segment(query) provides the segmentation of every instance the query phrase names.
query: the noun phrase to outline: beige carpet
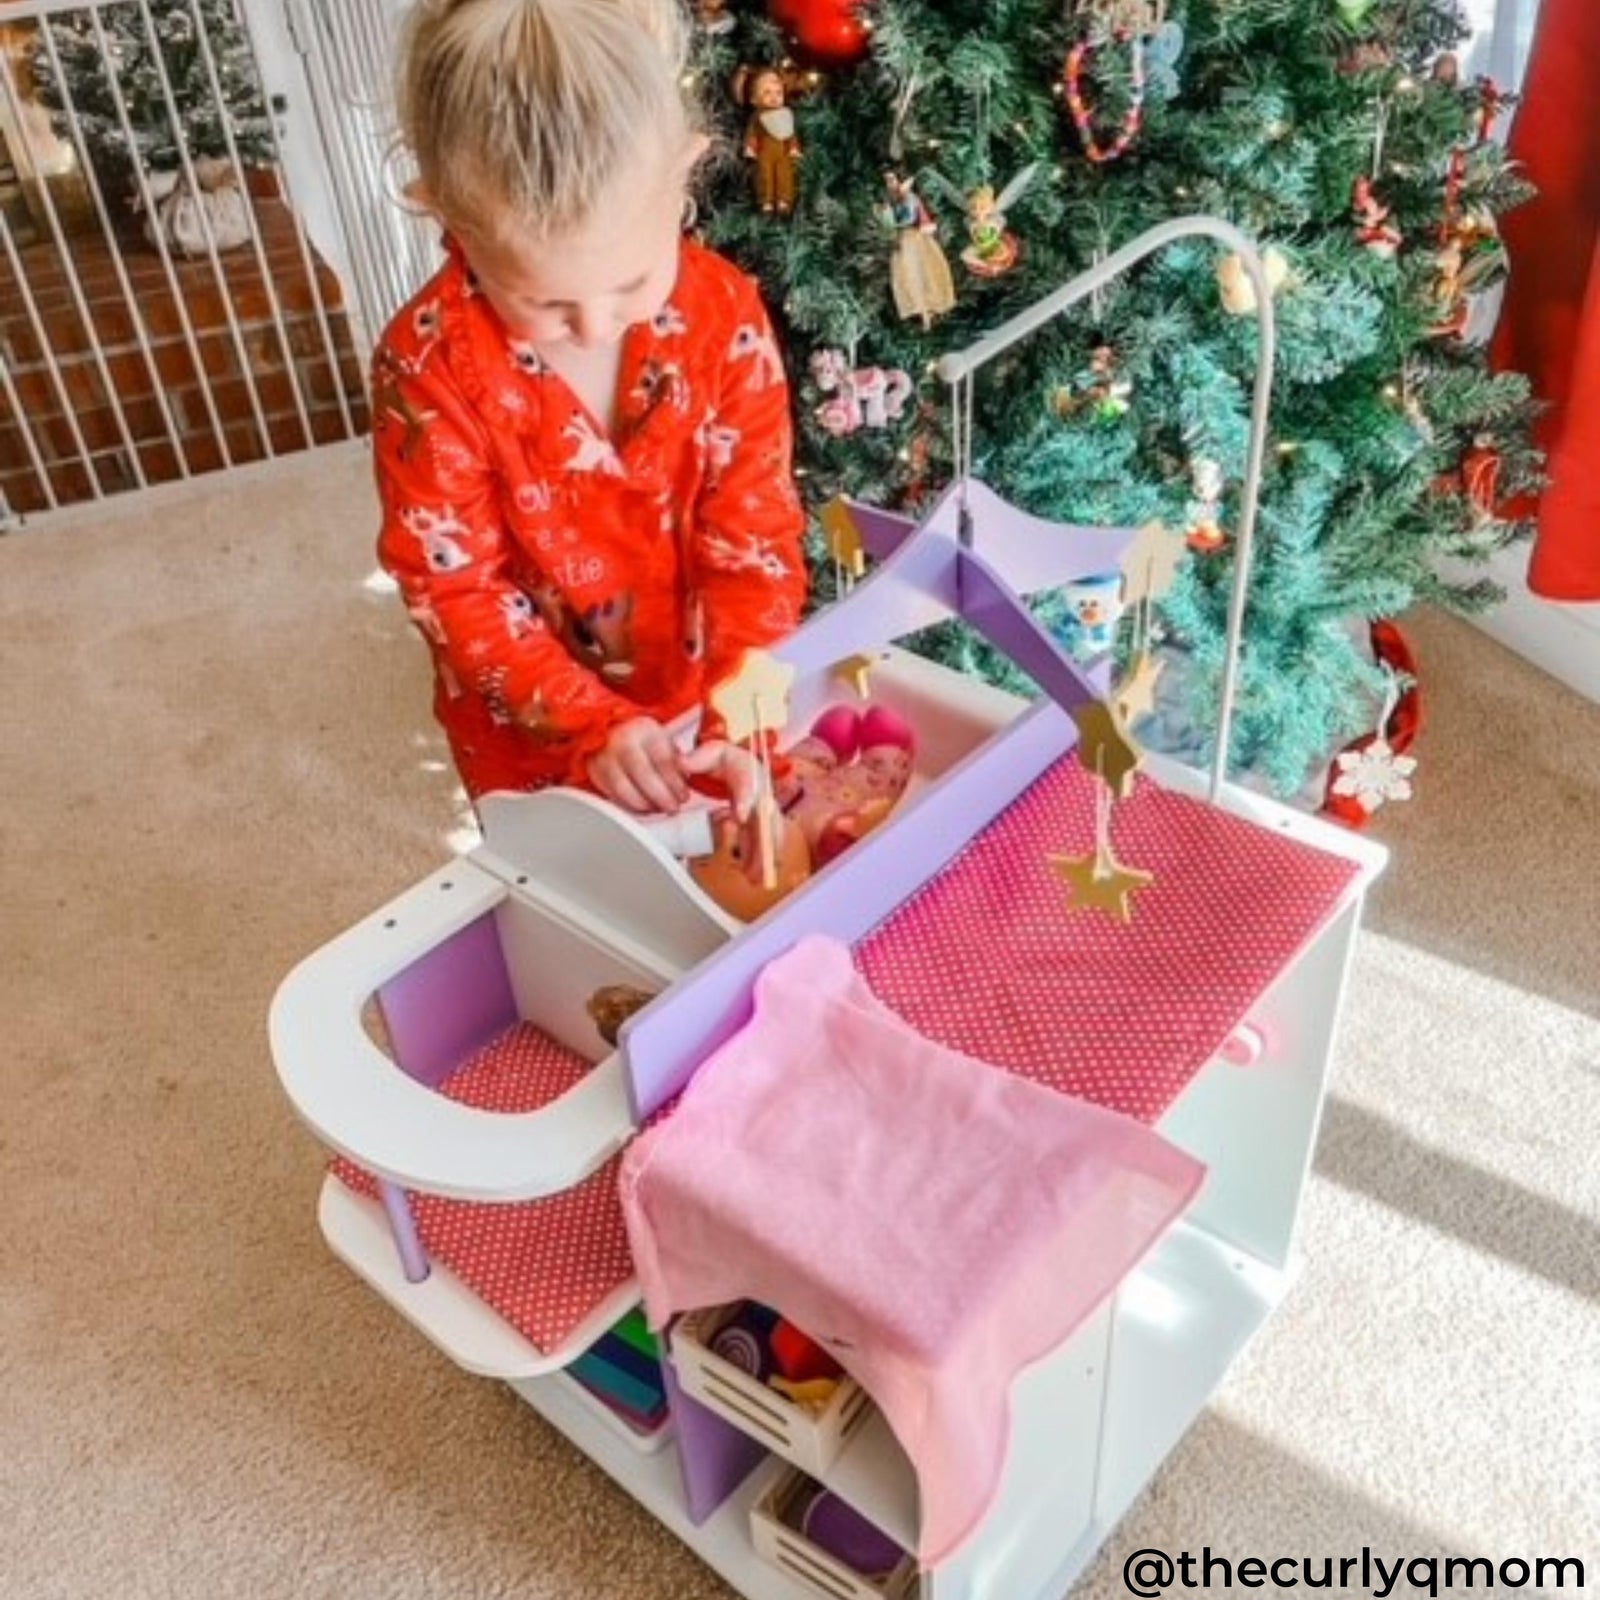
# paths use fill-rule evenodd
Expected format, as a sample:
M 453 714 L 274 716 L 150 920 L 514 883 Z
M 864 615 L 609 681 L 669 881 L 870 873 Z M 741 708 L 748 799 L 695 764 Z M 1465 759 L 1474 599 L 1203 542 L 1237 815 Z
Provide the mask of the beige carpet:
M 419 657 L 392 599 L 367 587 L 372 516 L 363 460 L 345 451 L 161 507 L 0 541 L 0 722 L 5 1112 L 0 1141 L 0 1594 L 7 1600 L 265 1600 L 716 1599 L 727 1591 L 502 1388 L 454 1370 L 327 1255 L 313 1223 L 320 1157 L 276 1090 L 262 1024 L 274 985 L 293 962 L 443 859 L 454 814 Z M 1432 695 L 1418 800 L 1382 829 L 1396 851 L 1354 973 L 1348 1024 L 1304 1227 L 1305 1278 L 1096 1565 L 1082 1593 L 1121 1594 L 1120 1561 L 1139 1545 L 1246 1555 L 1582 1555 L 1600 1585 L 1600 714 L 1457 622 L 1424 617 L 1415 625 Z

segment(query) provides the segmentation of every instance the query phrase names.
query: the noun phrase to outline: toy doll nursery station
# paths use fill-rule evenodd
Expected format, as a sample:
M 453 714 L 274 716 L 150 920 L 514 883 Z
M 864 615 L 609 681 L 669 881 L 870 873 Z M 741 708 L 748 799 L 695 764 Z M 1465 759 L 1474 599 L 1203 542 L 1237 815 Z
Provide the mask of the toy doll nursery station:
M 749 1600 L 892 1596 L 891 1600 L 1059 1600 L 1141 1491 L 1284 1293 L 1351 949 L 1381 848 L 1223 783 L 1271 379 L 1271 294 L 1254 248 L 1228 225 L 1199 217 L 1163 225 L 940 368 L 955 399 L 957 478 L 920 523 L 858 505 L 834 513 L 835 553 L 849 567 L 857 536 L 877 566 L 763 661 L 750 720 L 799 732 L 864 689 L 888 725 L 913 730 L 910 780 L 894 810 L 746 926 L 703 889 L 657 828 L 577 791 L 491 796 L 480 807 L 484 841 L 312 955 L 285 981 L 271 1012 L 271 1043 L 284 1089 L 335 1159 L 321 1191 L 320 1224 L 333 1251 L 463 1368 L 504 1380 Z M 1040 629 L 1019 597 L 1118 567 L 1142 612 L 1177 558 L 1169 535 L 1056 526 L 1022 514 L 970 476 L 972 378 L 986 361 L 1167 241 L 1194 234 L 1237 250 L 1256 289 L 1261 348 L 1216 759 L 1209 781 L 1136 751 L 1124 727 L 1137 676 L 1113 690 L 1108 657 L 1083 666 Z M 1045 693 L 1033 706 L 891 648 L 890 641 L 957 614 L 1027 670 Z M 619 1035 L 600 1002 L 624 994 Z

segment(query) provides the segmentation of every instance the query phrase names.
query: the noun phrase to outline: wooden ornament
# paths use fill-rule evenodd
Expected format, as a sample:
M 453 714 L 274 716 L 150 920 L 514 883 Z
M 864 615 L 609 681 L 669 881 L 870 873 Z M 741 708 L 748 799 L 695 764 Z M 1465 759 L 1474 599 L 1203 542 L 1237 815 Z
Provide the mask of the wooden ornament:
M 1129 735 L 1118 712 L 1107 702 L 1089 701 L 1073 709 L 1071 713 L 1079 731 L 1078 757 L 1086 771 L 1099 774 L 1112 794 L 1118 798 L 1127 798 L 1132 793 L 1134 776 L 1142 761 L 1142 752 Z
M 1098 909 L 1108 911 L 1125 923 L 1132 921 L 1131 895 L 1154 882 L 1153 874 L 1124 866 L 1108 853 L 1097 851 L 1089 856 L 1080 858 L 1051 855 L 1047 860 L 1068 891 L 1071 909 Z
M 836 663 L 832 670 L 832 675 L 850 684 L 857 697 L 864 701 L 870 697 L 870 672 L 875 663 L 875 657 L 865 654 L 855 654 Z
M 1123 592 L 1124 605 L 1130 607 L 1142 601 L 1159 599 L 1171 589 L 1185 554 L 1185 542 L 1181 536 L 1173 533 L 1157 520 L 1141 526 L 1123 557 L 1121 564 L 1125 580 Z
M 745 650 L 738 671 L 718 685 L 709 696 L 709 704 L 724 720 L 727 738 L 737 745 L 762 732 L 781 730 L 788 722 L 788 695 L 797 671 L 792 665 L 778 660 L 765 650 Z
M 1219 261 L 1215 271 L 1224 309 L 1231 315 L 1250 315 L 1258 310 L 1256 288 L 1246 271 L 1243 258 L 1237 254 L 1230 254 Z M 1274 298 L 1289 279 L 1289 267 L 1286 258 L 1274 247 L 1269 246 L 1262 254 L 1261 261 L 1270 292 Z
M 1141 651 L 1114 692 L 1113 697 L 1118 715 L 1125 726 L 1154 711 L 1155 689 L 1165 665 L 1145 651 Z
M 830 557 L 849 578 L 860 580 L 866 573 L 865 553 L 859 529 L 845 502 L 836 497 L 822 507 L 819 518 L 827 540 Z

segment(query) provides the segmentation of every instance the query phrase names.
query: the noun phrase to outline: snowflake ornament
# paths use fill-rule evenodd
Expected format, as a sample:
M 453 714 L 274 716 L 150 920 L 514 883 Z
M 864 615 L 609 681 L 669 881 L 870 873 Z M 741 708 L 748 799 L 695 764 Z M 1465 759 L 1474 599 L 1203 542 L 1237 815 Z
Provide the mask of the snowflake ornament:
M 1377 738 L 1361 750 L 1342 753 L 1337 759 L 1339 774 L 1333 785 L 1333 794 L 1352 798 L 1370 816 L 1388 801 L 1404 801 L 1412 798 L 1413 790 L 1410 779 L 1417 766 L 1416 758 L 1396 753 L 1384 738 Z

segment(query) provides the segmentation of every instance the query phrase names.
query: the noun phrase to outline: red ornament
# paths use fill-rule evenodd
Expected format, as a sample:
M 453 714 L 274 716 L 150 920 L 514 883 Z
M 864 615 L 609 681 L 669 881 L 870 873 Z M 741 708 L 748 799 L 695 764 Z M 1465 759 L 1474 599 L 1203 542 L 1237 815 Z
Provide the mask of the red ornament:
M 769 0 L 768 16 L 787 35 L 796 55 L 804 64 L 821 68 L 840 68 L 856 64 L 865 58 L 870 48 L 871 28 L 862 18 L 860 0 Z

